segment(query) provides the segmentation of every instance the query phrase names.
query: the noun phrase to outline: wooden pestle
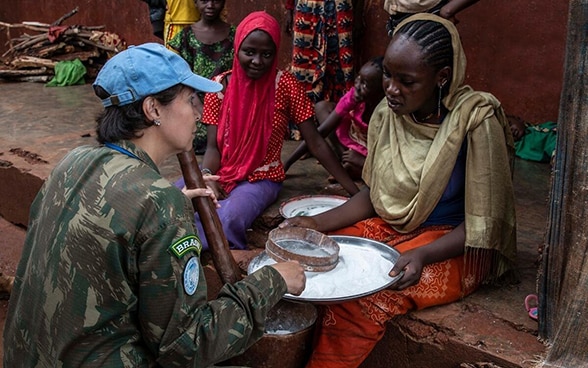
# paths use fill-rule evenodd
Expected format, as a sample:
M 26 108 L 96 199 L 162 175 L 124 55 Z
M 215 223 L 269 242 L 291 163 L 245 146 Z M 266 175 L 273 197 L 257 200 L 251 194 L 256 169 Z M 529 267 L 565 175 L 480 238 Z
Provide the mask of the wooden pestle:
M 242 279 L 242 274 L 230 251 L 229 245 L 222 228 L 214 203 L 210 197 L 197 197 L 192 198 L 192 202 L 194 209 L 198 212 L 212 256 L 214 265 L 223 283 L 233 283 Z M 196 157 L 193 150 L 177 154 L 187 189 L 206 188 Z

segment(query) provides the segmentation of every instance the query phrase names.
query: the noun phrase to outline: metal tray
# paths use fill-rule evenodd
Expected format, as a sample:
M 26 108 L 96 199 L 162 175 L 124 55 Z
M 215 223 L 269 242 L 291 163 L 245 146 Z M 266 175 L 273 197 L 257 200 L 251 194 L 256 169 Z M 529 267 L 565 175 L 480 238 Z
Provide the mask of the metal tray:
M 285 218 L 289 218 L 297 216 L 311 216 L 319 214 L 345 203 L 349 199 L 346 197 L 335 195 L 302 195 L 290 199 L 282 203 L 279 209 L 281 215 Z
M 400 256 L 399 252 L 384 243 L 360 237 L 333 235 L 329 237 L 336 241 L 340 247 L 339 262 L 333 270 L 326 272 L 306 272 L 306 288 L 301 295 L 297 296 L 286 294 L 285 299 L 325 304 L 352 300 L 372 294 L 388 287 L 400 278 L 402 274 L 392 278 L 388 274 Z M 248 267 L 248 274 L 252 273 L 264 266 L 277 263 L 264 252 L 253 258 Z

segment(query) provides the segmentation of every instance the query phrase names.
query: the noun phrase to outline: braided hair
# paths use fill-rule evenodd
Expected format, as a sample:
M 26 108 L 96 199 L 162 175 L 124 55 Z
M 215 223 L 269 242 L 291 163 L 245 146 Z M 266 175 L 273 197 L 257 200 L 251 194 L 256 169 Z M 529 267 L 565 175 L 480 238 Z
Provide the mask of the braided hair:
M 403 25 L 396 33 L 396 35 L 401 35 L 413 41 L 422 48 L 425 63 L 433 68 L 437 71 L 447 66 L 453 68 L 453 49 L 451 35 L 447 29 L 440 23 L 428 20 L 416 20 Z

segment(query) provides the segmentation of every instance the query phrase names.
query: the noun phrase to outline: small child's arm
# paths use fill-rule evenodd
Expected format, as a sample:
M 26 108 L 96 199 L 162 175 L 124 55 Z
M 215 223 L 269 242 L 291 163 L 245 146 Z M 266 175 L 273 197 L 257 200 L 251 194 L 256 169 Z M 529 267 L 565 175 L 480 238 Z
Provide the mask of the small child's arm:
M 328 116 L 323 123 L 319 125 L 317 129 L 321 136 L 325 138 L 334 131 L 341 121 L 342 116 L 338 114 L 334 109 Z M 304 155 L 308 152 L 308 147 L 307 143 L 303 141 L 287 159 L 284 164 L 284 170 L 286 171 L 297 161 Z

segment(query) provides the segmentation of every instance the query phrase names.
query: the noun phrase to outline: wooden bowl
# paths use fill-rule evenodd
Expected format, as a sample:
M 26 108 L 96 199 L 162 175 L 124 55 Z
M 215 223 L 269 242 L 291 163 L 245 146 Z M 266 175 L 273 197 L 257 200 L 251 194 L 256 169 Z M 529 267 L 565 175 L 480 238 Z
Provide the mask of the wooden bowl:
M 270 231 L 266 245 L 266 252 L 270 258 L 278 262 L 283 261 L 297 261 L 303 266 L 306 271 L 315 272 L 325 272 L 331 270 L 336 267 L 339 259 L 339 244 L 323 233 L 311 229 L 296 227 L 290 228 L 277 228 Z

